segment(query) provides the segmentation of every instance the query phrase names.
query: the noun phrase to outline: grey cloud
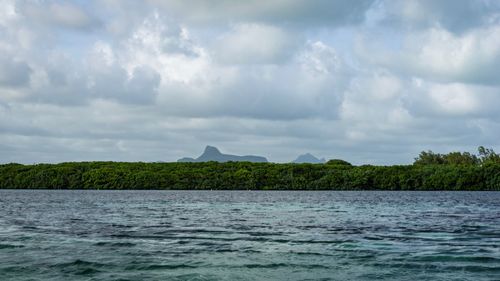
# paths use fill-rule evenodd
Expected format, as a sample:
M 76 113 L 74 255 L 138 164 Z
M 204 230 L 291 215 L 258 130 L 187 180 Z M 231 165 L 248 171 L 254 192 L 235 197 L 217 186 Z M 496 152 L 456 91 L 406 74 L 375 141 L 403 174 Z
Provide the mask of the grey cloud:
M 107 99 L 116 101 L 120 103 L 131 104 L 145 105 L 154 103 L 156 98 L 158 89 L 161 79 L 160 75 L 154 70 L 147 66 L 136 66 L 129 75 L 123 67 L 117 64 L 106 65 L 105 63 L 97 63 L 89 58 L 90 66 L 80 64 L 63 59 L 58 60 L 51 57 L 51 64 L 47 63 L 44 67 L 38 70 L 40 77 L 44 78 L 33 86 L 24 90 L 26 94 L 21 100 L 27 103 L 43 103 L 68 106 L 81 106 L 89 103 L 95 99 Z
M 423 78 L 440 83 L 465 83 L 495 86 L 500 84 L 500 74 L 496 70 L 500 64 L 500 25 L 492 25 L 486 27 L 475 29 L 463 34 L 454 34 L 446 30 L 437 28 L 411 33 L 404 34 L 401 39 L 402 43 L 395 49 L 375 36 L 367 35 L 359 41 L 356 48 L 358 57 L 365 62 L 375 66 L 388 68 L 403 75 Z
M 176 22 L 174 22 L 170 19 L 160 15 L 156 12 L 148 13 L 145 19 L 132 29 L 132 34 L 128 34 L 129 38 L 126 38 L 130 46 L 128 47 L 142 48 L 152 43 L 157 44 L 158 51 L 162 53 L 166 53 L 174 55 L 177 54 L 188 56 L 197 56 L 198 54 L 186 31 Z
M 296 52 L 302 41 L 295 33 L 289 32 L 275 26 L 259 24 L 239 24 L 232 27 L 230 31 L 220 36 L 215 44 L 211 47 L 216 59 L 220 62 L 230 64 L 275 64 L 287 62 Z
M 49 1 L 49 2 L 40 3 L 32 2 L 22 2 L 17 6 L 17 10 L 22 14 L 31 20 L 38 23 L 57 27 L 80 30 L 91 30 L 100 26 L 101 22 L 98 18 L 88 12 L 81 7 L 70 2 Z
M 385 21 L 397 26 L 402 24 L 414 28 L 418 28 L 441 27 L 456 33 L 460 33 L 478 27 L 490 24 L 495 21 L 498 23 L 500 12 L 500 2 L 493 0 L 462 0 L 458 1 L 454 0 L 416 0 L 394 1 L 388 1 L 384 0 L 382 4 L 387 14 Z
M 81 105 L 87 102 L 90 97 L 87 90 L 87 75 L 84 68 L 73 59 L 65 56 L 54 51 L 50 56 L 44 57 L 41 56 L 33 60 L 36 66 L 33 76 L 33 82 L 30 88 L 25 90 L 26 94 L 22 99 L 24 103 L 44 103 L 71 106 Z
M 6 54 L 0 60 L 0 157 L 2 162 L 51 162 L 84 160 L 173 161 L 183 156 L 196 154 L 207 144 L 213 144 L 230 153 L 264 155 L 272 161 L 289 161 L 300 153 L 309 152 L 325 158 L 343 158 L 354 163 L 371 163 L 375 164 L 408 163 L 422 150 L 431 149 L 441 152 L 453 150 L 473 150 L 479 145 L 498 146 L 500 115 L 497 110 L 500 100 L 498 68 L 500 61 L 498 10 L 494 1 L 464 1 L 462 6 L 450 1 L 376 1 L 385 4 L 386 11 L 378 16 L 392 21 L 392 27 L 379 21 L 365 22 L 365 13 L 374 11 L 373 1 L 200 1 L 132 1 L 105 0 L 89 2 L 65 2 L 55 1 L 17 2 L 19 15 L 0 20 L 0 53 Z M 362 38 L 363 51 L 352 52 L 349 38 Z M 409 3 L 420 3 L 420 14 L 402 13 Z M 55 11 L 53 5 L 68 5 L 79 10 Z M 254 26 L 258 32 L 248 41 L 237 40 L 249 36 Z M 50 20 L 48 14 L 60 15 Z M 28 11 L 29 7 L 43 10 Z
M 237 66 L 223 66 L 213 65 L 207 69 L 211 75 L 206 79 L 194 80 L 191 84 L 183 81 L 165 81 L 159 90 L 158 102 L 165 106 L 165 113 L 173 116 L 204 117 L 236 116 L 261 119 L 283 119 L 320 118 L 333 119 L 337 118 L 343 95 L 352 75 L 348 66 L 339 58 L 334 49 L 320 42 L 310 42 L 304 46 L 296 57 L 287 63 L 275 65 L 247 64 L 241 64 Z
M 8 113 L 8 118 L 2 118 L 0 123 L 15 119 L 17 127 L 24 127 L 23 132 L 1 131 L 2 146 L 10 148 L 1 152 L 3 161 L 11 161 L 29 163 L 42 161 L 49 162 L 88 160 L 157 161 L 172 161 L 186 155 L 196 154 L 208 141 L 230 152 L 252 154 L 259 153 L 269 157 L 270 161 L 288 161 L 294 156 L 291 152 L 301 152 L 306 150 L 328 158 L 343 158 L 356 163 L 407 163 L 422 149 L 434 149 L 439 152 L 448 149 L 474 149 L 478 141 L 491 141 L 491 136 L 487 135 L 474 124 L 464 127 L 461 121 L 458 125 L 454 118 L 443 119 L 423 118 L 411 126 L 394 131 L 384 131 L 362 120 L 351 122 L 314 119 L 279 120 L 258 120 L 238 117 L 204 118 L 166 117 L 160 108 L 137 109 L 128 105 L 105 102 L 98 102 L 88 106 L 70 108 L 59 106 L 38 105 L 30 106 L 14 106 L 15 110 Z M 345 133 L 354 128 L 362 129 L 370 138 L 362 140 L 345 139 Z M 37 131 L 30 124 L 33 119 L 37 115 L 35 128 L 43 128 L 43 132 Z M 33 142 L 40 145 L 33 146 Z
M 365 13 L 372 5 L 376 1 L 372 0 L 342 1 L 344 0 L 316 0 L 312 1 L 304 0 L 272 0 L 263 2 L 254 0 L 250 1 L 234 1 L 230 0 L 214 1 L 193 0 L 189 1 L 175 0 L 170 1 L 150 0 L 148 1 L 156 6 L 163 7 L 165 12 L 169 13 L 173 16 L 179 16 L 181 21 L 186 21 L 196 23 L 212 23 L 245 22 L 252 21 L 272 23 L 289 24 L 319 25 L 338 26 L 359 23 L 363 21 L 365 17 Z
M 161 77 L 156 71 L 145 66 L 135 68 L 130 79 L 126 82 L 125 87 L 123 94 L 127 96 L 126 100 L 130 101 L 132 103 L 150 103 L 154 102 L 157 92 Z
M 407 91 L 402 100 L 412 115 L 419 117 L 433 118 L 453 118 L 466 120 L 476 118 L 487 118 L 491 120 L 500 120 L 500 115 L 498 111 L 498 104 L 500 104 L 500 88 L 496 87 L 482 86 L 454 83 L 447 83 L 443 84 L 437 83 L 420 82 L 416 83 L 407 83 Z
M 20 87 L 27 86 L 29 83 L 32 70 L 28 64 L 24 61 L 20 61 L 0 55 L 0 86 L 13 87 Z
M 157 94 L 157 88 L 161 79 L 158 73 L 149 67 L 144 66 L 135 68 L 130 76 L 130 78 L 125 69 L 115 65 L 97 72 L 93 72 L 89 73 L 89 85 L 87 89 L 90 98 L 98 98 L 111 99 L 122 103 L 135 104 L 146 104 L 153 103 Z
M 212 84 L 198 87 L 185 85 L 181 83 L 171 83 L 160 91 L 158 99 L 159 103 L 165 105 L 166 113 L 173 116 L 204 117 L 233 116 L 273 120 L 284 120 L 319 117 L 329 119 L 335 119 L 338 114 L 338 109 L 342 101 L 345 88 L 349 81 L 349 77 L 338 73 L 315 76 L 305 73 L 298 64 L 286 67 L 271 67 L 271 71 L 265 67 L 249 67 L 241 69 L 234 77 L 228 78 L 222 77 Z
M 129 36 L 130 31 L 134 29 L 144 21 L 146 16 L 155 10 L 155 9 L 143 1 L 125 0 L 104 0 L 100 1 L 88 1 L 89 5 L 91 5 L 92 9 L 99 11 L 102 16 L 103 26 L 109 34 L 115 37 L 121 38 Z

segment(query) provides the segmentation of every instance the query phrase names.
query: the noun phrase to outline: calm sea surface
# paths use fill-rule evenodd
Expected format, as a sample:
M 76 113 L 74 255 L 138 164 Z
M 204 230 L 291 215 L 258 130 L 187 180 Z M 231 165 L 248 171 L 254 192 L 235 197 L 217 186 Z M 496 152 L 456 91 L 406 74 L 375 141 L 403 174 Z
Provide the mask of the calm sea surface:
M 375 280 L 500 280 L 500 192 L 320 192 L 208 191 L 66 191 L 0 190 L 0 280 Z

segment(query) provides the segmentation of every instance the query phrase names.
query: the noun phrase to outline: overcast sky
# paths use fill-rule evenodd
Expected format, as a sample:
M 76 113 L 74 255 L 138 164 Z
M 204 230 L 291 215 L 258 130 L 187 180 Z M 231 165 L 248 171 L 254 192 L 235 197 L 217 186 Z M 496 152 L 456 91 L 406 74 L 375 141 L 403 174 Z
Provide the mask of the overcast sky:
M 430 149 L 439 152 L 462 150 L 474 152 L 479 145 L 500 149 L 500 0 L 407 0 L 403 1 L 341 0 L 176 0 L 22 1 L 0 0 L 0 162 L 32 163 L 92 160 L 136 161 L 174 161 L 183 156 L 197 157 L 206 145 L 215 145 L 224 153 L 262 155 L 274 162 L 287 162 L 306 152 L 325 158 L 341 158 L 353 163 L 383 164 L 410 163 L 420 151 Z

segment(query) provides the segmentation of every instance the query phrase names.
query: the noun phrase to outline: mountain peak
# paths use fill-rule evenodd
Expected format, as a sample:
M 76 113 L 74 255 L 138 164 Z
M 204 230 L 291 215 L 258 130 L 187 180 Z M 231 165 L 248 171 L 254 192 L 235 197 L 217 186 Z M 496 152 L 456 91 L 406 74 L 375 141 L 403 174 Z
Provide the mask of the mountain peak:
M 255 162 L 267 162 L 267 159 L 265 157 L 249 155 L 243 156 L 234 155 L 228 154 L 224 154 L 219 151 L 219 149 L 213 146 L 207 145 L 203 153 L 198 158 L 194 158 L 186 157 L 179 159 L 178 162 L 205 162 L 209 161 L 224 162 L 232 161 L 236 162 L 240 161 Z
M 297 157 L 292 163 L 324 163 L 326 162 L 324 158 L 319 159 L 310 153 L 306 153 Z
M 217 148 L 213 146 L 207 145 L 204 150 L 203 154 L 221 154 L 221 153 L 218 148 Z

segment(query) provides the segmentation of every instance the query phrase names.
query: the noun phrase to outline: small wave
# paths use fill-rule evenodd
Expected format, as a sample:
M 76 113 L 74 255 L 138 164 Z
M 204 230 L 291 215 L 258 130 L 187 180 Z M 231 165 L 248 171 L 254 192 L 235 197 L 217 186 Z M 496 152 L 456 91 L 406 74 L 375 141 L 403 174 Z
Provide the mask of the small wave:
M 101 241 L 103 242 L 98 242 L 93 245 L 100 246 L 117 247 L 133 247 L 137 245 L 135 243 L 127 242 L 109 242 Z
M 220 280 L 220 277 L 213 275 L 203 275 L 195 273 L 191 273 L 189 274 L 184 274 L 176 276 L 169 277 L 168 281 L 169 280 L 174 281 L 216 281 Z
M 153 270 L 163 270 L 186 269 L 190 269 L 197 268 L 197 266 L 184 264 L 141 264 L 139 265 L 130 265 L 125 267 L 125 270 L 129 271 L 140 270 L 146 270 L 144 271 Z
M 24 225 L 26 226 L 22 226 L 22 229 L 29 230 L 36 230 L 39 228 L 35 226 L 30 226 Z
M 302 256 L 318 256 L 323 257 L 330 256 L 334 256 L 334 255 L 326 253 L 310 252 L 289 252 L 292 254 Z
M 267 269 L 286 268 L 295 268 L 316 269 L 328 269 L 329 267 L 324 265 L 314 264 L 298 264 L 278 263 L 271 263 L 269 264 L 246 264 L 239 266 L 234 266 L 237 267 L 242 267 L 252 269 Z
M 415 258 L 416 261 L 433 262 L 463 262 L 484 263 L 493 263 L 500 264 L 500 259 L 492 257 L 484 256 L 461 256 L 439 255 L 435 255 L 433 256 L 427 256 L 419 257 Z
M 59 263 L 54 265 L 51 267 L 60 269 L 63 272 L 72 274 L 77 275 L 92 275 L 101 272 L 99 269 L 108 267 L 109 265 L 97 262 L 93 262 L 77 259 L 69 262 Z
M 18 248 L 22 248 L 26 246 L 22 245 L 18 245 L 4 244 L 0 244 L 0 249 L 7 249 Z
M 471 265 L 465 265 L 461 266 L 457 265 L 444 265 L 441 263 L 425 263 L 413 262 L 409 263 L 401 262 L 392 263 L 388 264 L 384 263 L 373 263 L 372 265 L 379 267 L 387 267 L 400 269 L 421 270 L 431 270 L 439 272 L 446 271 L 451 271 L 456 272 L 454 271 L 473 272 L 500 272 L 500 266 Z
M 60 263 L 53 265 L 53 267 L 67 268 L 70 267 L 104 267 L 108 266 L 107 264 L 95 262 L 92 262 L 79 259 L 76 259 L 76 260 L 68 262 Z

